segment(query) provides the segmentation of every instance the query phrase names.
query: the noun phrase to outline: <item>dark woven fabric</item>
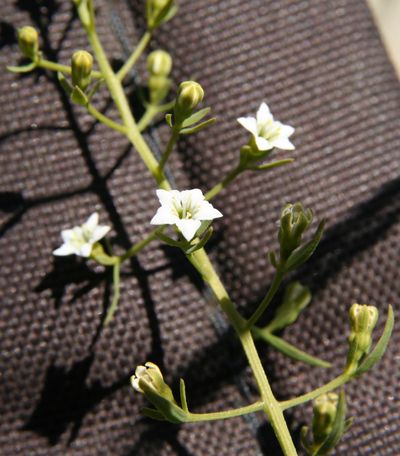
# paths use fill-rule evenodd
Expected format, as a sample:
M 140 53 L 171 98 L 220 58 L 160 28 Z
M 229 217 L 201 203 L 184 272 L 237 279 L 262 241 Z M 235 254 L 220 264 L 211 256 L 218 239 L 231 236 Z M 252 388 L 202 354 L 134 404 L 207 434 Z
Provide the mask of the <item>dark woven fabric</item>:
M 138 414 L 145 400 L 131 390 L 128 379 L 136 365 L 151 360 L 160 365 L 168 381 L 176 387 L 180 377 L 185 377 L 190 407 L 200 412 L 244 405 L 257 397 L 242 351 L 197 276 L 178 253 L 154 243 L 123 269 L 121 302 L 112 324 L 100 330 L 103 311 L 110 299 L 110 274 L 102 268 L 71 258 L 53 259 L 51 251 L 60 244 L 59 230 L 84 221 L 91 212 L 99 210 L 102 222 L 111 224 L 114 245 L 126 248 L 150 230 L 148 223 L 157 206 L 153 182 L 143 164 L 124 138 L 95 123 L 82 109 L 71 106 L 53 78 L 41 72 L 19 77 L 3 70 L 19 58 L 13 28 L 30 23 L 40 29 L 44 52 L 49 58 L 67 62 L 73 50 L 87 45 L 70 2 L 52 0 L 32 2 L 6 0 L 2 5 L 0 99 L 1 105 L 0 206 L 1 264 L 0 287 L 0 455 L 16 455 L 280 455 L 275 439 L 262 414 L 220 422 L 178 426 L 147 421 Z M 181 0 L 179 16 L 157 33 L 155 42 L 174 55 L 174 79 L 195 78 L 206 88 L 207 102 L 219 119 L 218 125 L 180 144 L 171 165 L 177 187 L 211 188 L 237 160 L 239 147 L 248 137 L 236 124 L 235 117 L 254 113 L 261 101 L 265 99 L 278 119 L 295 126 L 296 163 L 268 174 L 245 174 L 214 201 L 224 215 L 209 251 L 232 297 L 243 312 L 249 314 L 266 291 L 273 272 L 266 258 L 267 251 L 276 247 L 276 224 L 282 204 L 297 200 L 314 209 L 318 218 L 328 218 L 328 229 L 317 254 L 296 276 L 313 289 L 313 303 L 284 335 L 287 340 L 335 364 L 332 370 L 314 369 L 289 360 L 267 347 L 259 347 L 276 396 L 285 399 L 305 392 L 338 374 L 346 356 L 347 311 L 353 301 L 372 303 L 382 311 L 377 330 L 381 331 L 388 302 L 399 308 L 400 208 L 400 90 L 365 3 L 351 0 L 251 0 Z M 389 350 L 378 368 L 346 387 L 349 411 L 356 421 L 334 454 L 392 456 L 400 454 L 399 365 L 400 332 L 396 329 Z M 108 53 L 118 60 L 123 56 L 122 44 L 134 45 L 143 30 L 143 4 L 138 2 L 97 0 L 99 31 Z M 287 411 L 287 418 L 297 442 L 300 426 L 310 420 L 310 405 Z M 96 104 L 111 116 L 117 118 L 105 91 L 96 96 Z M 165 142 L 166 128 L 157 128 L 152 140 Z

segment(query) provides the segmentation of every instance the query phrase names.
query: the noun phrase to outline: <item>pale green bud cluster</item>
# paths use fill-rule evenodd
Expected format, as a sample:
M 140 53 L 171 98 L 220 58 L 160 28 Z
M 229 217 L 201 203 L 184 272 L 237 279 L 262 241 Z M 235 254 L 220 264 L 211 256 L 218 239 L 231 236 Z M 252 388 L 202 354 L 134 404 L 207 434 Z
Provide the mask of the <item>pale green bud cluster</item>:
M 87 88 L 90 83 L 91 79 L 91 75 L 93 67 L 93 59 L 92 55 L 88 52 L 84 50 L 79 50 L 74 52 L 71 58 L 71 75 L 73 86 L 77 86 L 83 91 Z
M 34 61 L 37 58 L 39 49 L 39 35 L 36 29 L 30 26 L 25 26 L 18 30 L 18 42 L 20 50 L 24 56 L 29 58 Z
M 280 255 L 281 261 L 285 261 L 296 248 L 300 246 L 302 240 L 302 236 L 312 222 L 313 214 L 310 209 L 304 209 L 301 203 L 296 203 L 294 204 L 287 204 L 283 209 L 281 215 L 279 232 L 278 237 L 280 245 Z
M 191 116 L 196 107 L 200 104 L 204 97 L 204 91 L 200 84 L 194 81 L 185 81 L 180 84 L 177 95 L 174 108 L 174 122 L 177 124 L 181 123 L 187 118 Z
M 360 362 L 365 355 L 369 353 L 372 341 L 372 334 L 378 319 L 379 313 L 376 307 L 367 305 L 353 304 L 350 309 L 349 313 L 351 328 L 351 332 L 349 336 L 349 349 L 347 359 L 346 371 L 349 372 L 356 370 Z
M 336 416 L 339 396 L 335 393 L 328 393 L 320 396 L 314 400 L 313 409 L 312 431 L 315 444 L 320 445 L 331 432 L 334 421 Z
M 149 88 L 150 102 L 154 105 L 161 103 L 167 95 L 171 86 L 171 81 L 168 77 L 172 68 L 172 58 L 166 51 L 160 50 L 155 50 L 148 55 L 147 62 L 147 69 L 149 73 L 148 88 Z

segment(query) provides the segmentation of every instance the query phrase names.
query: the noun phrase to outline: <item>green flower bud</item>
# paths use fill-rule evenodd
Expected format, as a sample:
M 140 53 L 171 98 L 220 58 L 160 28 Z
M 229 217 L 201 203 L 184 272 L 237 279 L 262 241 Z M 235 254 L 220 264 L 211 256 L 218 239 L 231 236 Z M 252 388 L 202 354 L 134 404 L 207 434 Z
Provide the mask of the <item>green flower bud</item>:
M 313 216 L 312 211 L 308 209 L 304 209 L 300 202 L 295 204 L 287 204 L 283 209 L 281 215 L 278 237 L 280 244 L 280 255 L 281 261 L 287 260 L 291 253 L 301 244 L 302 236 L 312 222 Z
M 196 82 L 192 81 L 186 81 L 181 83 L 179 87 L 178 92 L 175 103 L 174 112 L 174 117 L 175 123 L 180 123 L 191 115 L 193 111 L 203 99 L 204 95 L 204 91 L 200 84 Z
M 71 72 L 72 82 L 74 86 L 78 86 L 80 89 L 84 91 L 90 83 L 91 78 L 91 74 L 93 66 L 93 59 L 92 55 L 88 52 L 84 50 L 80 50 L 73 53 L 71 60 Z
M 377 322 L 379 313 L 376 307 L 367 305 L 353 304 L 350 309 L 349 314 L 351 327 L 351 331 L 349 337 L 349 349 L 347 359 L 346 371 L 351 371 L 356 370 L 360 362 L 365 355 L 369 353 L 372 341 L 372 333 Z
M 139 392 L 144 393 L 143 388 L 147 386 L 160 396 L 170 401 L 175 402 L 173 396 L 172 392 L 170 388 L 164 381 L 163 376 L 158 366 L 151 362 L 147 362 L 144 366 L 137 366 L 134 374 L 131 378 L 131 384 L 134 389 Z
M 338 395 L 335 393 L 328 393 L 320 396 L 314 400 L 313 413 L 312 430 L 315 444 L 320 445 L 330 433 L 336 416 L 338 403 Z
M 167 96 L 171 86 L 171 80 L 163 76 L 151 76 L 148 81 L 148 87 L 149 91 L 150 101 L 152 105 L 157 105 L 161 103 Z
M 146 5 L 146 11 L 147 25 L 150 30 L 152 30 L 168 20 L 173 16 L 176 9 L 175 0 L 147 0 Z
M 18 30 L 18 39 L 19 47 L 23 55 L 31 59 L 31 60 L 35 60 L 38 54 L 39 46 L 39 35 L 35 28 L 29 26 L 25 26 Z
M 160 50 L 155 50 L 148 55 L 147 62 L 147 69 L 151 76 L 162 76 L 166 77 L 170 74 L 172 67 L 172 59 L 170 55 L 166 51 Z

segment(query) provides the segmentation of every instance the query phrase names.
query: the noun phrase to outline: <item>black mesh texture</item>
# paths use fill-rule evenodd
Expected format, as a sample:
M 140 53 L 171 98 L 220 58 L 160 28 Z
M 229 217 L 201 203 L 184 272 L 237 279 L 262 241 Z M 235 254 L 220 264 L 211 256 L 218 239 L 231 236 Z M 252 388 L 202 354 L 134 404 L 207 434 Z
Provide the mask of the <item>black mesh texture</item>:
M 100 330 L 102 313 L 110 297 L 110 274 L 102 268 L 70 258 L 56 260 L 50 253 L 60 243 L 59 232 L 98 210 L 104 223 L 111 223 L 113 242 L 125 248 L 149 231 L 148 223 L 157 206 L 153 182 L 143 164 L 124 138 L 95 123 L 81 108 L 71 107 L 55 80 L 41 72 L 19 77 L 3 69 L 20 58 L 12 29 L 30 23 L 40 29 L 45 56 L 67 63 L 73 50 L 87 45 L 69 1 L 44 0 L 35 2 L 6 0 L 2 5 L 0 73 L 1 124 L 0 229 L 1 268 L 0 283 L 0 453 L 5 456 L 22 455 L 280 455 L 275 438 L 262 415 L 214 423 L 178 426 L 147 421 L 138 414 L 145 401 L 128 386 L 134 366 L 150 359 L 160 365 L 173 386 L 184 376 L 191 408 L 197 411 L 216 410 L 243 405 L 256 398 L 255 388 L 240 348 L 196 275 L 179 254 L 154 243 L 123 269 L 121 302 L 112 324 Z M 259 349 L 278 398 L 287 398 L 309 390 L 339 373 L 347 350 L 347 311 L 353 300 L 377 305 L 382 313 L 377 332 L 381 331 L 388 302 L 399 308 L 400 208 L 399 162 L 400 156 L 400 91 L 365 3 L 348 0 L 274 0 L 181 0 L 179 14 L 156 34 L 155 43 L 169 50 L 174 58 L 174 80 L 196 78 L 206 89 L 207 101 L 219 119 L 218 125 L 180 144 L 171 166 L 178 189 L 192 187 L 211 188 L 237 160 L 239 147 L 248 137 L 236 124 L 235 118 L 255 112 L 262 99 L 268 102 L 277 118 L 295 126 L 296 163 L 268 174 L 245 174 L 214 201 L 224 214 L 209 252 L 240 310 L 249 315 L 267 288 L 273 273 L 265 254 L 276 246 L 276 224 L 282 204 L 298 199 L 315 210 L 318 218 L 328 218 L 328 229 L 316 256 L 295 276 L 311 287 L 314 297 L 312 305 L 284 335 L 287 340 L 337 365 L 328 372 L 290 361 L 266 346 Z M 400 335 L 397 328 L 381 366 L 346 388 L 350 413 L 356 421 L 334 454 L 338 455 L 400 455 L 399 366 Z M 123 56 L 120 40 L 133 46 L 144 30 L 142 2 L 96 0 L 99 31 L 108 53 L 118 60 Z M 310 405 L 286 412 L 296 443 L 301 425 L 310 420 Z M 117 119 L 105 91 L 96 96 L 96 104 Z M 154 133 L 156 140 L 165 141 L 166 129 L 160 126 Z

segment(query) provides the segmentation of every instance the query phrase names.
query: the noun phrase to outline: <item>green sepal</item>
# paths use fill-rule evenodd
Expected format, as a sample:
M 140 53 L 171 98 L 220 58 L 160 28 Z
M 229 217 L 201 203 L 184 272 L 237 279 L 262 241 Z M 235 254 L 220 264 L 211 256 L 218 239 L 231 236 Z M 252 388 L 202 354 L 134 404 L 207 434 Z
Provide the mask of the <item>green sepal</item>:
M 103 82 L 104 81 L 103 79 L 99 79 L 94 85 L 87 95 L 88 101 L 92 100 L 91 99 L 98 90 Z
M 268 331 L 272 333 L 288 326 L 294 323 L 304 308 L 308 306 L 311 301 L 312 296 L 309 288 L 304 286 L 299 282 L 292 282 L 286 286 L 282 303 L 280 304 L 272 321 L 267 326 Z
M 73 92 L 73 88 L 71 85 L 65 77 L 63 73 L 58 71 L 57 73 L 57 77 L 59 81 L 61 86 L 68 96 L 71 96 L 72 90 Z
M 120 261 L 119 257 L 107 255 L 104 250 L 102 245 L 99 243 L 94 243 L 90 257 L 90 258 L 94 260 L 100 264 L 106 266 L 113 266 Z
M 211 227 L 210 227 L 203 237 L 200 239 L 201 240 L 194 245 L 193 245 L 185 251 L 185 254 L 188 255 L 202 248 L 203 248 L 210 238 L 213 232 L 213 228 Z
M 286 261 L 283 265 L 285 272 L 290 272 L 297 268 L 306 262 L 312 255 L 316 249 L 321 239 L 324 229 L 325 221 L 322 221 L 319 225 L 312 239 L 307 243 L 298 247 L 291 253 Z
M 310 454 L 311 454 L 313 450 L 313 448 L 311 442 L 309 441 L 308 434 L 309 430 L 308 426 L 302 426 L 300 433 L 300 439 L 303 446 L 309 455 Z
M 388 345 L 392 332 L 394 324 L 394 316 L 393 309 L 391 305 L 389 305 L 387 318 L 383 333 L 379 340 L 372 351 L 365 357 L 356 371 L 354 376 L 359 376 L 371 369 L 374 365 L 378 363 L 382 357 Z
M 166 122 L 170 128 L 173 128 L 172 118 L 172 114 L 170 113 L 169 113 L 165 115 L 165 118 Z
M 268 253 L 268 258 L 272 266 L 276 269 L 279 267 L 278 261 L 277 261 L 275 252 L 273 251 L 272 251 Z
M 297 361 L 300 361 L 316 367 L 330 368 L 332 365 L 328 362 L 313 356 L 301 350 L 279 337 L 272 334 L 266 329 L 260 329 L 253 326 L 252 333 L 256 339 L 261 339 L 268 343 L 276 349 L 287 356 Z
M 158 392 L 144 381 L 139 381 L 139 386 L 143 391 L 146 398 L 151 402 L 167 421 L 174 423 L 182 423 L 187 421 L 187 415 L 181 408 L 171 401 L 160 395 L 160 393 Z
M 161 233 L 157 233 L 157 237 L 162 241 L 168 245 L 174 247 L 176 247 L 181 248 L 183 244 L 181 241 L 178 241 L 171 238 Z
M 313 454 L 312 452 L 312 456 L 324 456 L 328 454 L 336 445 L 344 434 L 346 423 L 345 414 L 346 416 L 346 403 L 344 390 L 340 391 L 339 399 L 335 419 L 333 423 L 331 432 L 325 440 Z
M 185 128 L 181 130 L 180 129 L 180 134 L 185 135 L 194 134 L 210 125 L 214 124 L 216 122 L 216 118 L 211 118 L 193 127 L 189 128 Z
M 8 66 L 6 67 L 8 71 L 15 73 L 27 73 L 33 70 L 37 67 L 37 63 L 33 61 L 25 65 L 19 66 Z
M 87 106 L 87 105 L 89 101 L 87 95 L 77 86 L 75 86 L 72 91 L 70 97 L 72 102 L 78 104 L 82 106 Z
M 186 393 L 186 389 L 184 380 L 181 377 L 180 382 L 180 394 L 181 406 L 184 412 L 189 412 L 188 407 Z
M 201 121 L 210 111 L 211 109 L 210 107 L 206 107 L 196 112 L 187 118 L 183 121 L 182 126 L 184 128 L 188 127 L 196 123 Z
M 159 421 L 165 421 L 165 419 L 161 412 L 158 411 L 158 410 L 146 407 L 145 407 L 141 409 L 141 413 L 147 417 Z

